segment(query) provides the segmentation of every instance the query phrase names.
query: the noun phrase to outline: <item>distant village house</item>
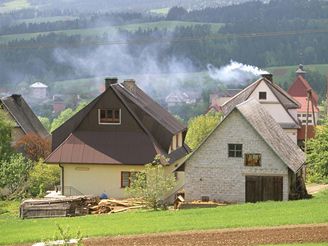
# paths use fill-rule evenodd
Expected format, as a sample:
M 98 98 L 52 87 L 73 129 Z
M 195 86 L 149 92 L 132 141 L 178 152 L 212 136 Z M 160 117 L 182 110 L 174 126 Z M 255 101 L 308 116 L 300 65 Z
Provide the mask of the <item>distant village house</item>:
M 48 86 L 40 82 L 37 82 L 29 86 L 30 88 L 31 93 L 31 97 L 35 99 L 46 99 L 47 97 L 47 90 Z
M 21 138 L 27 134 L 32 133 L 36 134 L 42 138 L 50 139 L 50 135 L 46 129 L 43 126 L 37 117 L 33 112 L 22 96 L 17 94 L 12 95 L 7 97 L 0 98 L 0 110 L 3 110 L 8 113 L 10 120 L 15 123 L 11 133 L 12 137 L 12 143 L 14 144 Z

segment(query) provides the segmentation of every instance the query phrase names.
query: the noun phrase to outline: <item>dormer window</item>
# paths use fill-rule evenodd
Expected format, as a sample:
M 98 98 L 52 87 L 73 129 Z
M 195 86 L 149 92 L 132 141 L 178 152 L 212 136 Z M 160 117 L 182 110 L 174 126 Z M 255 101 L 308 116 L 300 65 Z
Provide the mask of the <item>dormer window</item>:
M 267 93 L 265 92 L 259 92 L 259 100 L 266 100 L 267 98 Z
M 98 109 L 98 120 L 99 124 L 120 124 L 121 122 L 121 110 L 119 109 Z

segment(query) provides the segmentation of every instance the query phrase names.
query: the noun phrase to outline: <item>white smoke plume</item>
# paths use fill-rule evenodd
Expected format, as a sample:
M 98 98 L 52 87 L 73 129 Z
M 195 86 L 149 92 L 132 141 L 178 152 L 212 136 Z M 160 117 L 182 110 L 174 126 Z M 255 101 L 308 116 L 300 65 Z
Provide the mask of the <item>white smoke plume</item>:
M 160 87 L 162 94 L 168 93 L 173 90 L 180 88 L 188 73 L 196 71 L 191 61 L 187 58 L 183 59 L 172 57 L 163 61 L 160 60 L 159 50 L 165 49 L 169 44 L 156 44 L 149 43 L 139 54 L 133 54 L 127 45 L 111 45 L 95 47 L 91 52 L 87 52 L 83 54 L 75 53 L 70 50 L 60 48 L 55 50 L 54 55 L 55 60 L 60 63 L 69 65 L 78 74 L 87 74 L 91 78 L 99 78 L 107 76 L 113 76 L 118 77 L 119 81 L 126 79 L 136 79 L 137 84 L 148 93 L 152 94 L 151 87 Z M 109 36 L 108 39 L 115 39 L 128 42 L 127 38 L 120 34 L 116 34 L 115 38 Z M 158 80 L 165 75 L 165 84 Z M 104 83 L 102 81 L 98 83 Z
M 231 60 L 229 64 L 225 66 L 218 68 L 210 64 L 207 65 L 208 72 L 210 77 L 214 80 L 218 81 L 225 84 L 244 84 L 251 80 L 252 80 L 258 77 L 262 74 L 267 74 L 268 72 L 260 69 L 260 68 L 253 66 L 244 64 Z

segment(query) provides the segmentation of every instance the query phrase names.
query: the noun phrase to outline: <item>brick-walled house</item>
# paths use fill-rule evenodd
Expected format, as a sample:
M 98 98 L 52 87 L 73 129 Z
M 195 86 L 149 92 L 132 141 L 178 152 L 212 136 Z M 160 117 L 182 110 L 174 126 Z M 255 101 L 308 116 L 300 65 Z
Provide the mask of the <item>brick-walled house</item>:
M 261 104 L 254 99 L 250 99 L 237 105 L 212 132 L 206 139 L 188 158 L 184 163 L 178 166 L 176 170 L 185 172 L 185 181 L 184 188 L 186 201 L 205 199 L 232 202 L 251 202 L 271 200 L 287 200 L 298 191 L 302 168 L 305 162 L 305 155 Z
M 274 82 L 271 75 L 267 74 L 250 85 L 233 97 L 228 101 L 221 106 L 222 111 L 225 116 L 229 114 L 235 107 L 237 105 L 247 100 L 252 98 L 257 100 L 279 124 L 293 141 L 297 144 L 297 132 L 300 127 L 300 123 L 297 117 L 297 109 L 300 108 L 300 104 L 291 96 Z
M 41 137 L 50 140 L 51 136 L 39 120 L 22 96 L 18 94 L 13 94 L 13 95 L 1 98 L 0 101 L 0 110 L 4 110 L 8 114 L 9 118 L 14 124 L 11 134 L 12 140 L 13 145 L 21 138 L 27 134 L 32 133 L 36 134 Z
M 142 170 L 147 163 L 151 163 L 157 154 L 163 155 L 170 160 L 166 163 L 166 171 L 171 172 L 176 162 L 184 157 L 189 153 L 189 149 L 184 143 L 187 128 L 179 122 L 164 109 L 141 90 L 132 79 L 119 83 L 114 79 L 106 79 L 106 90 L 83 109 L 53 132 L 52 147 L 53 151 L 46 160 L 47 163 L 59 165 L 62 169 L 61 184 L 64 195 L 71 195 L 71 191 L 78 191 L 83 194 L 90 194 L 99 195 L 103 193 L 116 198 L 125 198 L 124 188 L 128 186 L 133 172 Z

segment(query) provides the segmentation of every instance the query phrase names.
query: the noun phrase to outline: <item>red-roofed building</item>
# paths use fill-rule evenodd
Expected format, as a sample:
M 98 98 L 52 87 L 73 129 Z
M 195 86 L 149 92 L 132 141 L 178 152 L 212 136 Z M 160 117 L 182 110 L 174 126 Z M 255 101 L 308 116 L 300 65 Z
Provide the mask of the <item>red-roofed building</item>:
M 302 128 L 298 130 L 298 141 L 305 141 L 305 134 L 306 122 L 308 119 L 308 138 L 313 138 L 315 133 L 314 127 L 317 123 L 319 117 L 318 100 L 319 98 L 316 92 L 312 88 L 309 83 L 304 77 L 306 73 L 304 70 L 302 65 L 300 65 L 296 72 L 296 78 L 293 83 L 289 88 L 288 93 L 296 99 L 300 103 L 301 107 L 297 111 L 297 115 L 302 125 Z M 310 90 L 311 94 L 310 99 L 308 104 L 307 102 L 307 95 Z M 307 117 L 307 109 L 309 110 Z

